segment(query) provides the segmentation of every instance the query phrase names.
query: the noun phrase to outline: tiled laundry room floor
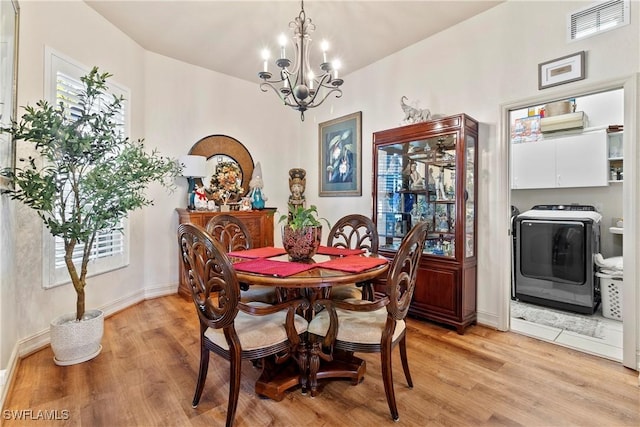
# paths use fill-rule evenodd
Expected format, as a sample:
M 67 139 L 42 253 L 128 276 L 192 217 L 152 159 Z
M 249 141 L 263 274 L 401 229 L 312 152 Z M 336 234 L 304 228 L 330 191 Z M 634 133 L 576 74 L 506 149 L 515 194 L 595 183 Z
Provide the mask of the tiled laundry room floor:
M 612 360 L 621 362 L 623 355 L 623 326 L 622 322 L 604 317 L 602 314 L 602 308 L 600 306 L 597 311 L 592 316 L 584 315 L 587 317 L 598 320 L 603 326 L 602 330 L 603 332 L 602 337 L 595 337 L 584 335 L 558 327 L 554 327 L 523 320 L 518 318 L 511 317 L 511 331 L 546 341 L 592 354 Z

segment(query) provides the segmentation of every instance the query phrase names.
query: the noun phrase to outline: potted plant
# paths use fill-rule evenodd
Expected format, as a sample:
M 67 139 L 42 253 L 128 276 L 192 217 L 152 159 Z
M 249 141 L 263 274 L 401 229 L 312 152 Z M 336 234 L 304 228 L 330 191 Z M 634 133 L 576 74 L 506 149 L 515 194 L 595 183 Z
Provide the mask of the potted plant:
M 283 246 L 292 260 L 308 260 L 314 256 L 321 242 L 322 228 L 321 220 L 325 221 L 330 228 L 329 222 L 324 218 L 317 218 L 318 213 L 315 204 L 306 209 L 301 205 L 289 205 L 289 214 L 280 216 L 279 223 L 286 222 L 282 229 L 282 234 Z
M 178 175 L 181 169 L 174 160 L 159 155 L 155 150 L 150 153 L 145 151 L 141 140 L 133 141 L 123 136 L 114 116 L 120 112 L 124 98 L 106 94 L 109 73 L 101 73 L 96 66 L 81 79 L 83 86 L 78 95 L 78 108 L 71 111 L 61 103 L 55 107 L 42 99 L 34 106 L 24 106 L 25 112 L 20 121 L 12 121 L 11 127 L 1 130 L 11 134 L 14 139 L 31 143 L 39 158 L 29 157 L 23 167 L 2 170 L 3 175 L 12 180 L 15 189 L 9 191 L 10 197 L 35 210 L 53 236 L 61 238 L 64 243 L 64 261 L 76 294 L 76 311 L 51 322 L 51 344 L 57 364 L 64 365 L 82 362 L 96 356 L 101 350 L 100 342 L 103 330 L 102 313 L 98 310 L 85 310 L 85 290 L 92 245 L 98 233 L 118 231 L 122 219 L 131 211 L 153 203 L 144 196 L 147 185 L 152 182 L 159 182 L 166 188 L 173 188 L 174 182 L 170 178 Z M 79 346 L 79 354 L 71 348 L 75 345 L 57 341 L 80 337 L 83 341 Z M 98 337 L 88 338 L 79 330 L 68 331 L 67 328 L 87 328 Z M 83 247 L 81 261 L 73 261 L 74 247 Z

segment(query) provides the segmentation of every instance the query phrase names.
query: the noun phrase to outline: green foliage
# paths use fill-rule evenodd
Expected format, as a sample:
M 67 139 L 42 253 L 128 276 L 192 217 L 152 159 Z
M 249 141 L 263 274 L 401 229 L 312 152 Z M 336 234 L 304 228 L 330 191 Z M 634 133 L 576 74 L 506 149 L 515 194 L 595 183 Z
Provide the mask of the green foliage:
M 13 181 L 16 189 L 9 191 L 10 197 L 34 209 L 52 234 L 64 240 L 66 265 L 77 294 L 76 319 L 81 319 L 84 312 L 84 290 L 90 250 L 97 233 L 102 230 L 113 231 L 128 212 L 153 203 L 144 194 L 150 182 L 160 182 L 166 189 L 174 189 L 173 179 L 180 171 L 175 160 L 160 156 L 155 150 L 150 153 L 145 151 L 142 140 L 133 141 L 123 136 L 114 118 L 121 108 L 124 98 L 113 95 L 111 103 L 97 107 L 107 88 L 106 81 L 112 74 L 100 73 L 95 66 L 89 74 L 81 78 L 84 87 L 79 96 L 80 110 L 68 111 L 62 103 L 54 106 L 43 100 L 37 102 L 35 107 L 27 106 L 21 120 L 2 130 L 9 133 L 17 140 L 33 143 L 39 158 L 29 157 L 21 168 L 3 170 L 2 174 Z M 84 244 L 85 249 L 79 272 L 72 261 L 73 248 L 79 243 Z
M 294 206 L 289 204 L 289 215 L 282 215 L 279 220 L 280 223 L 285 222 L 293 230 L 299 230 L 311 226 L 320 226 L 321 224 L 320 220 L 323 220 L 330 227 L 329 222 L 324 218 L 318 218 L 317 206 L 312 205 L 308 208 L 305 208 L 301 205 Z

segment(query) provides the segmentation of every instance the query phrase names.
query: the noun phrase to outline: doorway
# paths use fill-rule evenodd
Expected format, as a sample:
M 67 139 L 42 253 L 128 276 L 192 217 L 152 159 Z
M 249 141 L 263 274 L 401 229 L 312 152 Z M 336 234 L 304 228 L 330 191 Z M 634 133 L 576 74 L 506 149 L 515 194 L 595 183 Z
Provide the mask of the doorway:
M 629 78 L 611 81 L 595 85 L 584 85 L 570 90 L 556 91 L 501 106 L 502 111 L 500 128 L 503 160 L 505 165 L 506 175 L 501 177 L 500 182 L 506 183 L 507 201 L 504 211 L 511 217 L 510 206 L 513 198 L 511 192 L 512 183 L 510 178 L 511 158 L 511 112 L 560 100 L 580 97 L 617 90 L 623 90 L 624 120 L 625 129 L 624 143 L 624 158 L 629 160 L 625 165 L 625 181 L 634 183 L 637 178 L 636 147 L 629 142 L 634 140 L 637 131 L 636 114 L 637 85 L 638 75 Z M 637 282 L 637 272 L 633 261 L 636 259 L 636 250 L 630 239 L 625 239 L 621 244 L 624 259 L 629 267 L 625 269 L 623 290 L 625 302 L 629 301 L 624 308 L 624 313 L 621 332 L 622 360 L 624 365 L 633 369 L 638 369 L 635 351 L 637 344 L 636 288 L 633 284 Z M 621 183 L 622 189 L 622 215 L 629 226 L 624 228 L 624 234 L 635 235 L 635 211 L 638 205 L 638 197 L 635 186 Z M 508 270 L 505 274 L 504 292 L 505 302 L 502 308 L 501 321 L 505 329 L 517 330 L 520 326 L 518 321 L 511 322 L 511 298 L 512 294 L 511 283 L 511 260 L 510 258 Z M 578 345 L 558 341 L 558 344 L 578 348 Z M 559 197 L 567 197 L 562 192 L 568 189 L 558 190 Z M 603 357 L 617 358 L 603 353 Z M 602 227 L 609 229 L 609 222 Z M 509 233 L 511 228 L 509 217 Z M 547 337 L 547 341 L 555 341 Z M 531 206 L 524 206 L 525 210 Z M 582 350 L 592 352 L 587 349 Z

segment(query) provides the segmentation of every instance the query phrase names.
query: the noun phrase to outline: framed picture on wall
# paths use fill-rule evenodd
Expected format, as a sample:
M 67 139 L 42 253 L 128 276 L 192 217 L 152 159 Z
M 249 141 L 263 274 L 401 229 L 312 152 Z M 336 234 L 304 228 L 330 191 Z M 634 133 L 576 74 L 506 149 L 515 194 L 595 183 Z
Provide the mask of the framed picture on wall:
M 361 144 L 361 111 L 352 114 L 324 122 L 319 124 L 319 196 L 323 197 L 340 196 L 362 196 L 361 180 L 362 174 L 361 167 L 362 161 Z
M 579 80 L 585 79 L 585 51 L 581 51 L 576 53 L 559 58 L 539 64 L 538 68 L 539 86 L 539 90 Z

